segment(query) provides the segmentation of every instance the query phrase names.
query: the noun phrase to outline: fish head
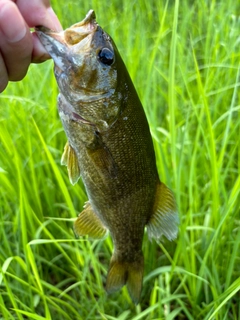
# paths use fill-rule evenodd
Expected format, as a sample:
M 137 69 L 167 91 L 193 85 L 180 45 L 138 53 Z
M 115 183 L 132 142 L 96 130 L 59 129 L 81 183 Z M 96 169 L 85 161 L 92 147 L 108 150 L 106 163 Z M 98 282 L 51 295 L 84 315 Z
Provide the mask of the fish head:
M 79 118 L 97 125 L 102 129 L 107 128 L 115 121 L 119 112 L 119 104 L 117 100 L 121 99 L 119 91 L 117 93 L 118 76 L 117 55 L 121 60 L 114 43 L 110 37 L 97 23 L 94 11 L 90 10 L 83 21 L 75 24 L 63 31 L 55 32 L 45 27 L 36 27 L 36 32 L 40 40 L 54 61 L 55 68 L 54 69 L 60 92 L 66 102 L 65 107 L 72 110 Z

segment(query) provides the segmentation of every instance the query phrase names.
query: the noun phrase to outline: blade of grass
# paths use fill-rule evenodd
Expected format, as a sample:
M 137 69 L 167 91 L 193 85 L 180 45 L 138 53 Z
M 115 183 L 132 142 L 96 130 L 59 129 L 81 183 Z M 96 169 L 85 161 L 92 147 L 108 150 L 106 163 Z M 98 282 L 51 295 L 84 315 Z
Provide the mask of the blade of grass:
M 179 4 L 179 0 L 175 0 L 174 13 L 174 17 L 172 31 L 172 35 L 170 52 L 169 67 L 169 87 L 168 91 L 169 111 L 170 120 L 169 123 L 169 130 L 171 138 L 171 153 L 173 170 L 174 180 L 175 185 L 176 187 L 177 179 L 177 173 L 176 150 L 176 134 L 175 113 L 177 105 L 176 101 L 175 82 L 176 55 L 177 41 L 177 36 L 178 16 Z

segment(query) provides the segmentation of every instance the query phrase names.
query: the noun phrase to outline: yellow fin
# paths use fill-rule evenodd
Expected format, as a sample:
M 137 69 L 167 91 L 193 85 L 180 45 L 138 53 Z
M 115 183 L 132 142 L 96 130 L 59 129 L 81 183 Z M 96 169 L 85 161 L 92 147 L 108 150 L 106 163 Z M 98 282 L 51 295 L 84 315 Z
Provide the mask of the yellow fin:
M 100 239 L 105 237 L 107 233 L 107 230 L 95 213 L 92 208 L 92 207 L 88 201 L 85 205 L 84 209 L 79 215 L 76 221 L 75 221 L 73 229 L 76 236 L 83 236 L 87 235 L 92 238 L 96 239 Z
M 106 291 L 110 294 L 121 289 L 126 283 L 129 294 L 132 300 L 135 304 L 138 304 L 140 298 L 142 286 L 143 273 L 144 269 L 143 255 L 141 255 L 137 261 L 130 262 L 118 261 L 114 256 L 112 257 L 108 273 L 106 287 Z
M 155 238 L 157 241 L 163 234 L 168 240 L 173 240 L 177 237 L 178 231 L 179 220 L 176 203 L 172 192 L 164 183 L 160 182 L 157 187 L 157 189 L 154 207 L 153 214 L 150 219 L 147 225 L 147 230 L 149 239 Z
M 61 163 L 62 165 L 66 165 L 68 170 L 68 173 L 70 181 L 73 185 L 76 184 L 80 176 L 80 170 L 78 162 L 77 156 L 74 149 L 73 149 L 69 143 L 70 142 L 67 142 L 64 148 L 64 151 L 61 159 Z

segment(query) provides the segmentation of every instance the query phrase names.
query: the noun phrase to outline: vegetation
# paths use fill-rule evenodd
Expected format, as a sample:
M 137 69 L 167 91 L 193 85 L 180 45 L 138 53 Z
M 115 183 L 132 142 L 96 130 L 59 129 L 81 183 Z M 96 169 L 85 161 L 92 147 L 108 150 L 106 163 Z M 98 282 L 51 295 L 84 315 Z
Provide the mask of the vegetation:
M 239 90 L 240 82 L 239 55 L 240 5 L 239 1 L 190 1 L 184 0 L 154 1 L 76 1 L 53 0 L 52 4 L 64 28 L 82 19 L 90 8 L 95 9 L 99 24 L 113 37 L 124 59 L 144 106 L 152 132 L 160 177 L 176 194 L 181 223 L 178 238 L 173 244 L 164 239 L 158 244 L 144 239 L 145 273 L 141 303 L 136 306 L 132 304 L 125 288 L 120 292 L 107 296 L 104 290 L 107 270 L 112 250 L 112 243 L 109 237 L 103 241 L 90 241 L 86 238 L 75 239 L 72 229 L 73 220 L 82 209 L 86 196 L 81 180 L 74 188 L 69 181 L 66 168 L 59 164 L 66 138 L 56 109 L 57 88 L 52 69 L 52 61 L 39 65 L 32 65 L 24 81 L 10 84 L 0 97 L 0 319 L 56 319 L 60 320 L 89 319 L 142 319 L 237 320 L 240 316 L 240 195 L 240 143 Z

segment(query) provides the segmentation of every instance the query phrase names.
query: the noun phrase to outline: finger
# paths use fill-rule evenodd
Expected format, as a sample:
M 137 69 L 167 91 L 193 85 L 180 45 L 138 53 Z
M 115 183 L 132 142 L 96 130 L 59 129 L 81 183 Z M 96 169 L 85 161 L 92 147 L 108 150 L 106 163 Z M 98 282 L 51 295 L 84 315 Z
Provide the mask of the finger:
M 33 41 L 33 46 L 32 59 L 32 63 L 40 63 L 46 61 L 46 60 L 51 58 L 50 56 L 40 41 L 36 34 L 37 33 L 32 33 Z
M 25 22 L 17 8 L 15 4 L 12 1 L 2 0 L 0 2 L 0 43 L 1 53 L 4 60 L 8 75 L 9 80 L 13 81 L 17 81 L 22 79 L 25 75 L 27 71 L 29 65 L 31 61 L 31 56 L 33 48 L 32 38 L 31 34 L 28 29 Z
M 33 0 L 29 1 L 23 0 L 17 0 L 16 3 L 20 11 L 29 27 L 34 27 L 40 25 L 42 25 L 56 31 L 58 31 L 62 30 L 61 24 L 60 23 L 56 15 L 50 5 L 50 1 L 46 0 Z
M 0 72 L 1 70 L 0 77 L 0 92 L 2 92 L 6 87 L 8 83 L 8 75 L 2 55 L 0 53 Z
M 50 1 L 46 0 L 33 0 L 29 1 L 23 0 L 16 0 L 17 5 L 25 20 L 29 27 L 34 27 L 40 25 L 42 25 L 56 31 L 61 31 L 62 27 L 56 15 L 53 10 L 50 6 Z M 51 58 L 43 46 L 38 38 L 34 32 L 32 35 L 33 45 L 32 62 L 37 63 L 42 62 L 46 60 Z

